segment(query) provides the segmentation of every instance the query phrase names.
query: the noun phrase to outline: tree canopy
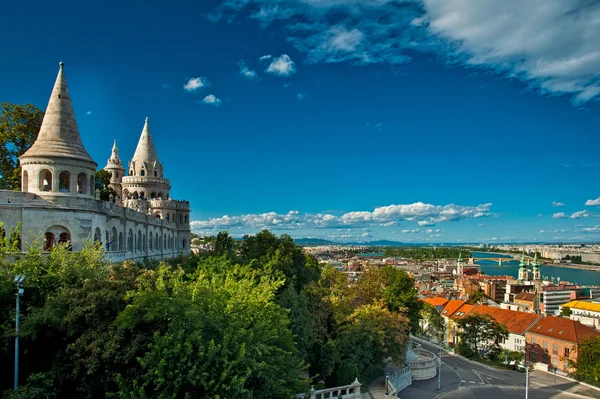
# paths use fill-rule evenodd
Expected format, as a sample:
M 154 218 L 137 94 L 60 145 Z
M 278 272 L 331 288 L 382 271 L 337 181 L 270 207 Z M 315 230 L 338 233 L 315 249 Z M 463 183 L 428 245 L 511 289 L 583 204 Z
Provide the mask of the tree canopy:
M 18 159 L 24 152 L 28 150 L 35 141 L 39 132 L 43 118 L 44 112 L 40 110 L 32 104 L 17 105 L 5 102 L 0 105 L 0 189 L 7 190 L 21 190 L 21 169 L 18 163 Z
M 310 384 L 338 385 L 351 382 L 357 377 L 364 382 L 378 376 L 387 358 L 402 362 L 410 324 L 406 311 L 406 299 L 388 292 L 375 292 L 378 299 L 366 300 L 359 295 L 369 280 L 352 287 L 343 273 L 329 266 L 320 266 L 313 256 L 305 255 L 287 235 L 278 237 L 265 230 L 233 247 L 227 234 L 220 234 L 218 251 L 158 262 L 108 264 L 100 248 L 89 242 L 81 252 L 71 252 L 61 245 L 46 255 L 35 242 L 27 254 L 18 256 L 7 239 L 0 243 L 0 327 L 2 334 L 0 352 L 0 386 L 6 398 L 218 398 L 286 398 L 307 390 Z M 17 274 L 27 275 L 22 305 L 20 388 L 12 392 L 14 320 L 14 296 L 12 278 Z M 389 287 L 399 286 L 400 277 L 385 277 Z M 302 374 L 308 370 L 309 380 Z

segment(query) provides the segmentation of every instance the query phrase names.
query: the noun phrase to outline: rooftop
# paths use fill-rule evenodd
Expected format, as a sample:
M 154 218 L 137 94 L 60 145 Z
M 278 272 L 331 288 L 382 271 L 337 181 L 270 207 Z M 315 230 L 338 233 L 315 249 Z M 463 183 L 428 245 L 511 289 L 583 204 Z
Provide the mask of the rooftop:
M 546 316 L 538 320 L 528 332 L 531 333 L 562 340 L 574 343 L 578 343 L 582 340 L 591 337 L 600 336 L 600 332 L 598 332 L 592 328 L 584 325 L 577 321 L 567 318 L 552 316 Z
M 576 300 L 567 303 L 561 306 L 565 307 L 584 310 L 591 311 L 600 312 L 600 303 L 592 301 L 588 301 Z

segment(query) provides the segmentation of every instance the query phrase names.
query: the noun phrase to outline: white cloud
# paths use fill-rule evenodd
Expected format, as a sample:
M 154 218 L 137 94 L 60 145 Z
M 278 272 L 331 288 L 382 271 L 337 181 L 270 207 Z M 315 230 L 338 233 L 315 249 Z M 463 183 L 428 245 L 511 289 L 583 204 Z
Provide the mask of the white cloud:
M 571 214 L 570 218 L 573 219 L 577 219 L 590 217 L 591 216 L 586 210 L 582 210 L 582 211 L 575 212 Z
M 585 206 L 596 206 L 600 205 L 600 197 L 597 197 L 599 198 L 587 200 L 585 203 Z
M 260 80 L 260 78 L 257 73 L 253 70 L 247 67 L 245 61 L 241 60 L 238 63 L 239 71 L 240 75 L 248 79 L 249 80 Z
M 164 89 L 169 89 L 170 87 L 170 85 L 166 83 L 165 83 L 160 86 Z
M 306 93 L 298 93 L 297 95 L 297 99 L 299 100 L 303 100 L 307 98 L 308 94 Z
M 222 101 L 222 100 L 212 94 L 208 94 L 202 101 L 203 104 L 218 106 L 217 107 L 221 105 Z
M 265 56 L 259 58 L 263 61 L 268 61 L 268 65 L 266 69 L 265 68 L 265 73 L 270 74 L 276 76 L 285 77 L 290 76 L 296 73 L 296 68 L 295 63 L 287 54 L 283 54 L 279 57 Z
M 184 91 L 192 92 L 204 87 L 208 87 L 209 86 L 209 82 L 207 78 L 203 77 L 197 77 L 193 78 L 190 78 L 187 82 L 183 87 Z
M 91 111 L 87 111 L 86 114 L 86 115 L 90 115 L 93 113 Z
M 230 20 L 239 15 L 248 15 L 265 27 L 274 23 L 285 26 L 288 41 L 305 56 L 307 63 L 351 62 L 357 64 L 387 63 L 394 64 L 409 62 L 414 51 L 436 53 L 443 59 L 470 67 L 486 68 L 509 78 L 521 80 L 545 93 L 570 95 L 575 102 L 586 102 L 600 95 L 600 41 L 597 36 L 600 29 L 600 3 L 588 0 L 539 0 L 498 2 L 475 0 L 227 0 L 211 14 L 211 20 L 225 19 Z
M 569 217 L 563 212 L 559 212 L 555 213 L 551 216 L 554 219 L 558 219 L 565 218 Z
M 565 204 L 560 202 L 553 201 L 552 204 L 552 206 L 557 207 L 561 207 L 565 206 Z
M 423 220 L 422 221 L 418 221 L 418 225 L 421 226 L 431 226 L 435 224 L 429 221 Z
M 475 215 L 489 216 L 491 204 L 485 204 L 474 206 L 444 205 L 444 206 L 419 203 L 378 207 L 371 211 L 360 211 L 348 212 L 341 215 L 335 215 L 328 213 L 301 213 L 297 211 L 290 211 L 284 214 L 272 212 L 260 214 L 248 214 L 237 216 L 226 216 L 190 222 L 193 229 L 225 229 L 240 226 L 250 229 L 270 228 L 275 229 L 322 228 L 360 227 L 367 226 L 392 226 L 402 221 L 419 219 L 419 222 L 430 221 L 426 224 L 417 223 L 421 226 L 428 226 L 434 223 L 447 222 L 479 217 Z M 420 232 L 422 229 L 415 229 L 410 232 Z
M 597 225 L 593 227 L 586 227 L 582 229 L 583 232 L 588 233 L 600 233 L 600 226 Z
M 482 223 L 478 224 L 478 227 L 484 227 L 487 225 L 485 224 Z

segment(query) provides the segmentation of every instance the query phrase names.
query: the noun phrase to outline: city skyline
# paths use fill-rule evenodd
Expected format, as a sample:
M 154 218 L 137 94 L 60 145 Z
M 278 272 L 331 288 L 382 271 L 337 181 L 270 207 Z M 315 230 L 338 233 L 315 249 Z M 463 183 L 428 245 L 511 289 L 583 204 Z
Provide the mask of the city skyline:
M 495 6 L 483 2 L 362 0 L 231 0 L 165 8 L 136 1 L 120 7 L 117 14 L 109 4 L 92 12 L 77 2 L 9 4 L 9 14 L 28 18 L 13 18 L 1 27 L 10 61 L 0 64 L 1 102 L 30 103 L 45 109 L 58 62 L 63 60 L 83 143 L 100 167 L 106 163 L 115 137 L 121 154 L 132 154 L 147 116 L 161 163 L 174 188 L 172 196 L 190 201 L 192 230 L 205 235 L 227 230 L 236 237 L 266 228 L 278 233 L 340 241 L 390 240 L 409 243 L 452 242 L 587 242 L 600 240 L 600 163 L 597 153 L 600 118 L 600 42 L 600 5 L 587 2 L 533 1 L 526 5 L 511 3 Z

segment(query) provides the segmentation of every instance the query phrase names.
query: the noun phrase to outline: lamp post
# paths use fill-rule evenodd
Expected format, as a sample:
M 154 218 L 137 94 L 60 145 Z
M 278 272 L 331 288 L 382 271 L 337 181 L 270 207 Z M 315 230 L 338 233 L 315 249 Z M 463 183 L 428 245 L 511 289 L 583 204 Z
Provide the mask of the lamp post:
M 18 386 L 19 358 L 19 327 L 20 305 L 20 298 L 23 294 L 25 290 L 21 287 L 25 281 L 26 277 L 25 275 L 16 275 L 13 281 L 16 285 L 16 310 L 15 327 L 16 331 L 15 340 L 15 350 L 14 373 L 14 390 L 17 390 Z
M 525 365 L 526 367 L 526 386 L 525 399 L 528 399 L 528 386 L 529 388 L 528 379 L 529 365 L 527 361 Z
M 442 348 L 439 348 L 439 363 L 438 380 L 438 390 L 442 389 L 441 388 L 441 376 L 442 358 Z

